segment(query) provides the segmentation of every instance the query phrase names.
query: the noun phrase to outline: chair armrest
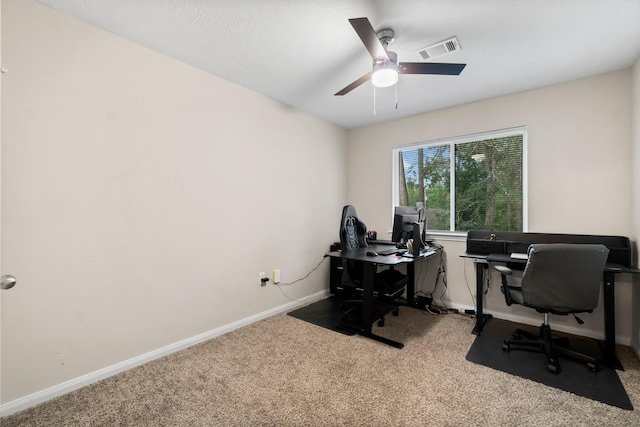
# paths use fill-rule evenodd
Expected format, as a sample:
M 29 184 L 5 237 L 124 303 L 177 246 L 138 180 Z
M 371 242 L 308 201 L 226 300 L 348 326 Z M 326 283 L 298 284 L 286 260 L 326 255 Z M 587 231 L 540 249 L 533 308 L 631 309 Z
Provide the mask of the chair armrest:
M 514 301 L 510 292 L 515 289 L 508 286 L 507 277 L 511 275 L 513 271 L 509 268 L 505 266 L 501 265 L 494 265 L 494 267 L 501 275 L 501 280 L 502 284 L 501 286 L 501 290 L 505 297 L 505 301 L 507 306 L 511 306 Z
M 499 265 L 494 265 L 494 268 L 503 275 L 507 276 L 512 274 L 512 270 L 509 268 L 505 266 Z

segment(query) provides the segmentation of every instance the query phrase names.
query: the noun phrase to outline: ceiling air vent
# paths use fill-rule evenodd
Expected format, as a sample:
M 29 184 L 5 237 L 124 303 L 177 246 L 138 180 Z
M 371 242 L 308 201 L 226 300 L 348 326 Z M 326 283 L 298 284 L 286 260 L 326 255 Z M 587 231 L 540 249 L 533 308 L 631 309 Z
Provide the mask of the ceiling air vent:
M 422 60 L 427 60 L 436 57 L 444 55 L 456 51 L 461 50 L 461 47 L 456 37 L 455 36 L 445 40 L 423 48 L 417 51 L 418 54 Z

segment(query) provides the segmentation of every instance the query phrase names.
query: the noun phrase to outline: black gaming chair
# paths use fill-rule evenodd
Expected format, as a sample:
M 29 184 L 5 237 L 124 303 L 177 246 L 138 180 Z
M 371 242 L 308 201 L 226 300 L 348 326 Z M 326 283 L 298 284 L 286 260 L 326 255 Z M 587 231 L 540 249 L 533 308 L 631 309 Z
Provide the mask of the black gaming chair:
M 374 274 L 374 309 L 378 317 L 378 326 L 384 326 L 384 317 L 381 309 L 391 310 L 393 315 L 398 315 L 398 306 L 392 302 L 402 295 L 408 280 L 407 276 L 394 269 L 387 269 Z M 341 251 L 351 251 L 368 246 L 366 239 L 367 226 L 358 218 L 355 207 L 348 205 L 343 208 L 340 229 Z M 353 298 L 342 302 L 344 308 L 351 306 L 343 313 L 343 321 L 348 320 L 348 315 L 363 305 L 362 294 L 363 263 L 344 259 L 343 288 L 349 290 Z
M 549 314 L 564 315 L 573 314 L 579 324 L 584 323 L 574 314 L 593 311 L 598 305 L 600 285 L 609 251 L 603 244 L 531 244 L 528 250 L 528 259 L 522 278 L 520 287 L 508 286 L 507 277 L 513 273 L 510 268 L 499 265 L 493 267 L 502 274 L 502 289 L 507 305 L 518 304 L 533 308 L 544 315 L 544 321 L 540 328 L 539 337 L 517 328 L 512 339 L 504 339 L 503 350 L 520 349 L 545 353 L 547 357 L 547 369 L 553 373 L 560 373 L 560 368 L 557 357 L 559 355 L 586 363 L 591 370 L 597 370 L 597 358 L 567 348 L 568 340 L 552 338 L 549 322 Z

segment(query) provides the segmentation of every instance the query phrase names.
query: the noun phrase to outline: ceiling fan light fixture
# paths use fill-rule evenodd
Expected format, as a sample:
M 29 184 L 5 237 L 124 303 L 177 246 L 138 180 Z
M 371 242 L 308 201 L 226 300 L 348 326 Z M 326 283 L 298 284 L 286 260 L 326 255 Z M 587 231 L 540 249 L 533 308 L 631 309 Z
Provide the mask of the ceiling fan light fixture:
M 372 80 L 373 85 L 377 87 L 388 87 L 393 85 L 397 83 L 398 79 L 398 75 L 397 70 L 388 68 L 386 69 L 381 69 L 377 70 L 373 73 Z
M 373 68 L 373 73 L 371 78 L 373 86 L 380 87 L 388 87 L 393 85 L 397 83 L 398 79 L 398 71 L 396 63 L 389 61 L 382 61 L 374 63 Z

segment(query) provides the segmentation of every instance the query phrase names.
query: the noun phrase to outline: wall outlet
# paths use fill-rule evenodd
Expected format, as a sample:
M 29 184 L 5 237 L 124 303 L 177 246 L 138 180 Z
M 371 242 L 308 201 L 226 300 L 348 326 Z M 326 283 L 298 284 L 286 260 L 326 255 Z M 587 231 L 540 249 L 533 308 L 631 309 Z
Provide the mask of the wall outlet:
M 265 287 L 268 281 L 263 279 L 268 279 L 265 272 L 260 272 L 259 275 L 260 286 Z
M 275 268 L 272 272 L 272 281 L 275 285 L 276 284 L 280 283 L 281 279 L 281 271 L 279 268 Z

